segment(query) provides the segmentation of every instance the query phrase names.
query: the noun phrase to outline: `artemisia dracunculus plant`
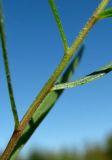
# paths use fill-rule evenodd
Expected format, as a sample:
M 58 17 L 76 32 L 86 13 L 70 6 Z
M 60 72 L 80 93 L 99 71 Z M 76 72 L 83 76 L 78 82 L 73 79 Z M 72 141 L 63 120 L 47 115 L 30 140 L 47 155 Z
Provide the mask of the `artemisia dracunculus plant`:
M 20 122 L 19 118 L 15 101 L 13 91 L 9 66 L 8 59 L 8 53 L 6 43 L 6 38 L 4 26 L 4 21 L 2 7 L 1 2 L 0 5 L 0 36 L 2 51 L 3 59 L 4 63 L 8 89 L 11 106 L 15 124 L 14 130 L 12 135 L 7 146 L 2 154 L 0 158 L 0 160 L 15 160 L 15 158 L 19 152 L 24 146 L 31 136 L 35 130 L 39 125 L 54 105 L 60 96 L 63 92 L 65 88 L 75 87 L 81 85 L 83 85 L 87 83 L 102 77 L 111 71 L 112 71 L 112 63 L 109 64 L 102 67 L 96 71 L 82 78 L 72 82 L 68 82 L 70 78 L 73 74 L 76 68 L 80 61 L 82 53 L 84 49 L 84 45 L 82 44 L 85 38 L 88 34 L 88 33 L 97 22 L 106 18 L 111 17 L 112 17 L 112 8 L 106 9 L 105 9 L 109 2 L 109 0 L 101 0 L 101 2 L 98 7 L 94 12 L 93 14 L 79 34 L 71 46 L 68 46 L 68 42 L 61 22 L 59 16 L 54 0 L 49 0 L 49 3 L 55 20 L 59 31 L 59 33 L 63 43 L 64 51 L 63 58 L 61 59 L 59 64 L 53 73 L 40 92 L 30 106 L 28 110 L 21 121 Z M 78 53 L 76 55 L 76 53 L 78 49 Z M 71 59 L 73 59 L 72 61 L 71 63 Z

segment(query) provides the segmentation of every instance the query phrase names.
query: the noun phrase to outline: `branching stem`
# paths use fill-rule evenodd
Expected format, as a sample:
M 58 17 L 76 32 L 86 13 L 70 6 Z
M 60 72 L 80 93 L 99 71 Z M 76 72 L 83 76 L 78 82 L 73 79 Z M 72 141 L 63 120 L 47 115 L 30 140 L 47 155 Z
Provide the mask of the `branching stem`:
M 39 94 L 36 98 L 20 123 L 18 127 L 14 132 L 0 160 L 7 160 L 10 156 L 14 148 L 17 143 L 23 132 L 23 131 L 32 117 L 36 110 L 51 90 L 54 85 L 56 81 L 64 70 L 67 65 L 70 61 L 74 54 L 80 46 L 82 43 L 84 39 L 87 35 L 91 28 L 93 27 L 97 20 L 97 14 L 98 14 L 103 11 L 103 10 L 105 7 L 109 2 L 109 0 L 102 0 L 99 6 L 91 18 L 87 23 L 80 33 L 76 40 L 73 44 L 72 46 L 67 53 L 66 55 L 65 53 L 60 63 L 56 69 L 51 77 L 45 85 Z

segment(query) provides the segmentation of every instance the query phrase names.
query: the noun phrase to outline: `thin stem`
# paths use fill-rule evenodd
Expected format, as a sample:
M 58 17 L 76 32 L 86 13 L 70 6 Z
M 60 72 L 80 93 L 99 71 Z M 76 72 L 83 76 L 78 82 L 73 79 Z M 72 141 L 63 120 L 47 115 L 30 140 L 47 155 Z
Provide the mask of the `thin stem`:
M 78 80 L 72 82 L 68 82 L 55 85 L 52 89 L 52 91 L 59 90 L 68 89 L 66 88 L 71 88 L 83 85 L 98 79 L 102 77 L 108 73 L 112 71 L 112 63 L 109 64 L 103 67 L 97 71 L 94 72 Z
M 69 50 L 70 51 L 66 53 L 68 54 L 64 54 L 64 56 L 60 63 L 57 67 L 56 69 L 50 78 L 34 101 L 27 112 L 24 117 L 20 123 L 18 127 L 14 132 L 3 154 L 2 155 L 1 160 L 7 160 L 10 156 L 14 148 L 17 143 L 23 132 L 23 131 L 31 119 L 33 115 L 37 109 L 43 101 L 45 97 L 49 94 L 56 81 L 64 70 L 66 66 L 67 66 L 77 49 L 79 48 L 83 41 L 86 36 L 90 30 L 94 25 L 97 20 L 98 8 L 91 18 L 88 22 L 84 28 L 86 27 L 86 29 L 82 29 L 82 31 L 77 38 L 76 41 L 73 45 Z M 105 7 L 108 4 L 109 0 L 102 0 L 102 1 L 100 5 L 101 6 L 102 3 L 105 3 Z M 100 9 L 100 7 L 99 6 L 99 11 Z
M 52 11 L 53 14 L 58 28 L 60 34 L 64 47 L 64 48 L 65 54 L 68 48 L 68 44 L 65 33 L 64 34 L 64 30 L 60 19 L 55 3 L 54 0 L 49 0 L 49 3 L 51 7 Z
M 97 22 L 99 14 L 103 11 L 109 2 L 111 0 L 102 0 L 102 1 L 96 10 L 93 14 L 93 15 L 86 24 L 85 26 L 79 34 L 79 35 L 73 43 L 69 50 L 69 52 L 70 52 L 74 53 L 77 49 L 79 45 L 80 44 L 81 44 L 83 40 L 94 24 Z
M 12 110 L 15 123 L 15 128 L 17 128 L 19 123 L 19 119 L 18 116 L 15 102 L 14 97 L 12 85 L 11 80 L 9 65 L 8 60 L 8 54 L 6 44 L 6 39 L 4 30 L 4 26 L 3 22 L 4 20 L 2 15 L 2 11 L 1 2 L 0 5 L 0 32 L 1 40 L 2 50 L 4 63 L 6 76 L 8 88 L 9 95 L 10 99 L 11 105 Z

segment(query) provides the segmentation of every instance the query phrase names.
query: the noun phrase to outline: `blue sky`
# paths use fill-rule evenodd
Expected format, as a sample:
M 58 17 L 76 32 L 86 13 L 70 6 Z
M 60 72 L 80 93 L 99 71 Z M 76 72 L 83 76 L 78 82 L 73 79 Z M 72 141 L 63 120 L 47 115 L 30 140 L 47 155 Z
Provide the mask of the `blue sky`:
M 25 1 L 10 1 L 4 0 L 3 4 L 5 20 L 5 26 L 7 37 L 7 43 L 9 54 L 10 67 L 16 103 L 18 108 L 19 117 L 21 118 L 27 110 L 29 105 L 31 104 L 37 94 L 41 89 L 58 64 L 63 55 L 63 46 L 50 8 L 47 0 L 39 1 L 23 0 Z M 66 90 L 55 106 L 37 130 L 24 148 L 23 153 L 26 153 L 30 148 L 34 147 L 38 148 L 40 147 L 51 150 L 56 150 L 64 147 L 65 148 L 77 147 L 81 148 L 87 143 L 102 142 L 107 135 L 112 132 L 112 99 L 111 93 L 112 87 L 111 83 L 112 79 L 111 73 L 101 79 L 81 87 Z M 76 73 L 73 77 L 72 80 L 76 79 L 85 75 L 104 65 L 108 64 L 112 59 L 112 46 L 111 42 L 112 32 L 112 19 L 110 18 L 97 23 L 88 36 L 85 41 L 85 46 L 86 46 L 83 58 L 78 68 Z M 89 18 L 100 2 L 100 0 L 93 1 L 87 0 L 84 1 L 80 0 L 55 0 L 60 15 L 69 44 L 70 46 L 81 29 Z M 6 145 L 13 131 L 13 119 L 10 107 L 4 70 L 2 58 L 0 58 L 0 120 L 1 124 L 0 139 L 0 149 L 3 149 Z M 112 6 L 112 2 L 110 2 L 110 6 Z

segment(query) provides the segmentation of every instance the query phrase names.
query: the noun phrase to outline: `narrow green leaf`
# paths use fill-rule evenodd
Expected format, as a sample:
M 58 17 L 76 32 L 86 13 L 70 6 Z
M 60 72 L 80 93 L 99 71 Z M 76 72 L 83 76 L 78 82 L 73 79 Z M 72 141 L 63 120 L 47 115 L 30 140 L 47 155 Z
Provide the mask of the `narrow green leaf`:
M 54 0 L 49 0 L 49 3 L 51 7 L 53 15 L 54 15 L 55 21 L 56 21 L 59 32 L 64 46 L 64 48 L 65 54 L 68 48 L 68 44 L 65 33 L 64 34 L 64 30 L 59 16 L 58 11 L 55 4 Z
M 112 17 L 112 8 L 110 8 L 108 9 L 103 11 L 99 14 L 98 19 L 99 20 L 106 18 L 108 18 Z
M 22 136 L 15 147 L 13 152 L 10 158 L 10 160 L 15 160 L 16 155 L 17 155 L 24 146 L 31 136 L 36 129 L 39 125 L 49 112 L 55 104 L 63 92 L 63 90 L 54 91 L 50 92 L 46 98 L 44 100 L 37 110 L 34 114 L 30 122 L 29 123 L 26 127 Z M 68 81 L 69 81 L 69 80 L 72 76 L 76 69 L 82 57 L 82 56 L 84 49 L 84 44 L 79 51 L 77 55 L 70 64 L 58 82 L 61 83 Z
M 109 64 L 103 67 L 97 71 L 94 72 L 86 76 L 85 77 L 75 81 L 71 82 L 64 83 L 55 85 L 52 90 L 59 90 L 63 89 L 76 87 L 82 85 L 86 84 L 100 78 L 108 73 L 112 71 L 112 63 Z
M 10 72 L 9 67 L 8 57 L 8 53 L 6 45 L 6 38 L 4 29 L 4 25 L 3 22 L 4 24 L 4 19 L 2 14 L 2 10 L 1 1 L 0 3 L 0 34 L 1 42 L 3 57 L 5 69 L 5 71 L 7 82 L 8 89 L 10 101 L 11 103 L 12 110 L 15 123 L 15 128 L 18 126 L 19 122 L 19 120 L 16 107 L 14 96 L 13 91 L 11 80 Z

